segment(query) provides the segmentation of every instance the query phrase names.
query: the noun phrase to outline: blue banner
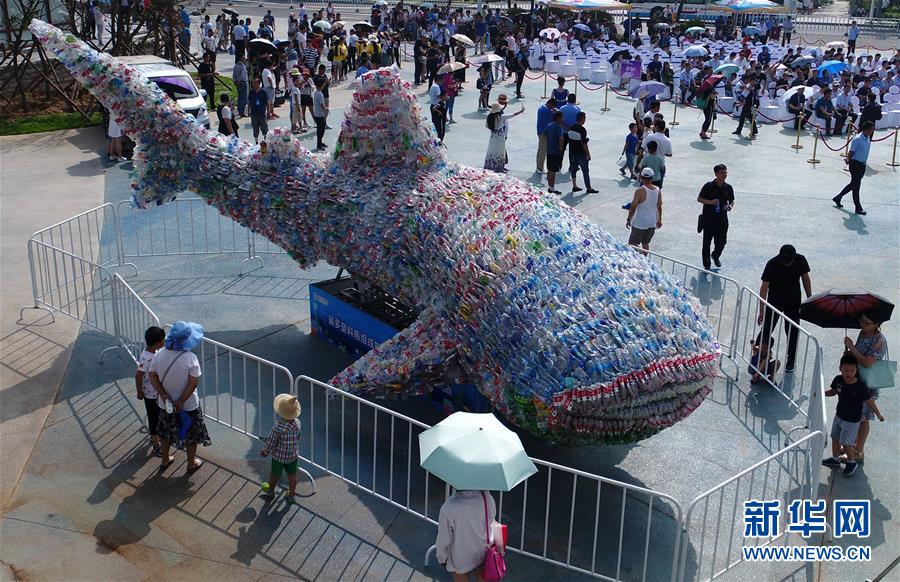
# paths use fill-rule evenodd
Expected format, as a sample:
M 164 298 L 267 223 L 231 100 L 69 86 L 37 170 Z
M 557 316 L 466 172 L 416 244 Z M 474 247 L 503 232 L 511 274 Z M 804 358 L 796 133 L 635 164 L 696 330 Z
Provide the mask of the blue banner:
M 312 333 L 358 357 L 392 337 L 400 331 L 351 305 L 322 288 L 322 286 L 333 284 L 329 282 L 310 284 L 310 304 Z

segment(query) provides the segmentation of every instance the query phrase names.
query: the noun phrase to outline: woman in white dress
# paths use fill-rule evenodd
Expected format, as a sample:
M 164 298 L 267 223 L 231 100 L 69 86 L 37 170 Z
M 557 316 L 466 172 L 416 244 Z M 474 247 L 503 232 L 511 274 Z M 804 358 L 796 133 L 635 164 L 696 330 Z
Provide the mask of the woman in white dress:
M 484 168 L 497 172 L 507 172 L 506 166 L 508 159 L 506 151 L 506 142 L 508 134 L 508 120 L 519 115 L 524 112 L 524 104 L 518 112 L 505 116 L 503 112 L 507 104 L 507 97 L 504 93 L 498 97 L 498 102 L 491 104 L 486 126 L 491 130 Z

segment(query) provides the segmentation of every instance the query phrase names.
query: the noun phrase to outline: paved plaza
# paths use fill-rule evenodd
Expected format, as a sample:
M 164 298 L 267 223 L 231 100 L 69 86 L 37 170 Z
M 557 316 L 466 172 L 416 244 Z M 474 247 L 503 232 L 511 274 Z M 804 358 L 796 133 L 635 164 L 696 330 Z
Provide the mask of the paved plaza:
M 148 578 L 219 580 L 395 580 L 450 579 L 433 561 L 425 568 L 421 560 L 437 528 L 322 471 L 312 469 L 318 493 L 301 481 L 299 507 L 264 503 L 256 494 L 268 467 L 257 441 L 210 422 L 214 446 L 199 452 L 208 463 L 197 474 L 185 476 L 182 454 L 174 471 L 158 476 L 156 459 L 148 455 L 142 405 L 134 399 L 133 362 L 121 351 L 97 357 L 113 340 L 58 313 L 53 324 L 45 312 L 19 309 L 32 303 L 26 244 L 31 232 L 94 206 L 128 200 L 131 163 L 111 165 L 99 159 L 105 148 L 100 128 L 0 139 L 2 294 L 0 306 L 0 430 L 2 514 L 0 525 L 0 580 L 128 580 Z M 809 259 L 814 293 L 833 288 L 864 288 L 896 300 L 900 275 L 900 181 L 892 160 L 892 138 L 874 143 L 861 193 L 867 216 L 833 208 L 830 200 L 850 178 L 838 153 L 818 145 L 818 164 L 807 163 L 813 152 L 813 135 L 804 132 L 801 151 L 792 149 L 796 134 L 775 125 L 762 125 L 758 139 L 748 142 L 730 134 L 738 122 L 720 114 L 712 140 L 698 139 L 702 117 L 697 110 L 665 103 L 661 113 L 680 124 L 671 128 L 673 149 L 664 186 L 664 224 L 651 243 L 654 251 L 691 264 L 700 264 L 700 235 L 696 233 L 697 194 L 717 163 L 727 164 L 736 199 L 721 274 L 756 290 L 764 263 L 789 242 Z M 273 255 L 256 271 L 240 277 L 240 257 L 220 256 L 142 259 L 130 284 L 165 324 L 181 318 L 202 322 L 210 337 L 325 382 L 353 359 L 310 333 L 308 283 L 334 276 L 336 269 L 324 263 L 303 271 L 285 256 Z M 781 397 L 761 386 L 751 387 L 745 374 L 732 383 L 725 365 L 710 397 L 689 419 L 635 445 L 564 449 L 525 439 L 530 455 L 668 494 L 686 506 L 696 495 L 783 447 L 787 431 L 803 422 Z M 896 391 L 884 390 L 878 404 L 888 421 L 873 427 L 863 467 L 850 479 L 823 469 L 818 493 L 823 499 L 871 499 L 873 510 L 871 563 L 787 564 L 762 568 L 744 564 L 722 579 L 834 581 L 874 579 L 900 555 L 900 466 L 896 459 L 900 413 Z M 556 182 L 564 201 L 619 238 L 627 238 L 622 204 L 630 200 L 636 185 L 620 177 L 615 162 L 622 148 L 634 101 L 591 85 L 577 88 L 592 151 L 591 181 L 598 194 L 571 193 L 567 175 Z M 470 76 L 444 141 L 451 161 L 482 167 L 489 135 Z M 535 168 L 535 113 L 545 93 L 541 77 L 524 82 L 526 113 L 510 121 L 508 147 L 510 175 L 547 190 Z M 508 580 L 588 579 L 537 560 L 511 555 Z M 806 325 L 825 349 L 825 377 L 836 375 L 844 332 Z M 331 116 L 325 142 L 333 145 L 353 90 L 346 83 L 331 88 Z M 405 403 L 399 410 L 429 424 L 441 418 L 430 406 Z M 653 541 L 664 554 L 678 526 L 663 519 Z M 900 354 L 900 326 L 894 320 L 882 326 L 893 354 Z M 727 292 L 691 280 L 687 285 L 705 301 Z M 669 580 L 669 564 L 652 563 L 646 580 Z M 693 571 L 702 548 L 690 545 L 687 570 L 698 580 L 710 573 Z M 519 108 L 512 85 L 502 80 L 491 94 L 508 93 L 513 111 Z M 623 580 L 641 579 L 640 566 L 628 563 Z M 306 147 L 315 146 L 313 132 L 298 137 Z M 416 89 L 425 111 L 428 99 L 423 86 Z M 273 126 L 287 125 L 286 106 Z M 229 57 L 222 55 L 219 69 L 230 72 Z M 809 543 L 827 545 L 845 542 L 822 538 Z M 248 121 L 240 126 L 241 136 L 252 136 Z M 827 145 L 837 149 L 844 141 L 830 137 Z M 410 63 L 406 62 L 401 75 L 411 80 Z

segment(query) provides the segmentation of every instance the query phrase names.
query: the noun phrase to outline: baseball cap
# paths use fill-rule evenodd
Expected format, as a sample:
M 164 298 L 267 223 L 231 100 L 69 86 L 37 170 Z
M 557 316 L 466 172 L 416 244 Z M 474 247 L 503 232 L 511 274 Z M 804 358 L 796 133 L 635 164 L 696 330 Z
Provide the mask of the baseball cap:
M 645 167 L 641 172 L 641 176 L 644 177 L 649 178 L 653 178 L 655 174 L 653 169 L 648 167 Z

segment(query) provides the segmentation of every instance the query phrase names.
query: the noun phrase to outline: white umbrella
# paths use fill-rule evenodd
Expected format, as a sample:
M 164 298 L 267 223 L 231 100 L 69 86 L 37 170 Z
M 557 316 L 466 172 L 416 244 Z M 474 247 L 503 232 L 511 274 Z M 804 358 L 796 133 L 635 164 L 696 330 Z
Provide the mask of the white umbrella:
M 819 87 L 816 85 L 811 87 L 803 85 L 798 85 L 800 86 L 793 87 L 785 91 L 783 95 L 783 99 L 785 103 L 796 93 L 802 88 L 805 89 L 804 94 L 807 99 L 811 98 L 819 91 Z
M 445 64 L 440 67 L 437 71 L 438 74 L 443 74 L 457 71 L 466 68 L 466 64 L 460 62 L 454 61 Z
M 480 65 L 485 63 L 489 63 L 505 61 L 504 57 L 494 54 L 487 54 L 479 56 L 470 58 L 469 57 L 468 62 L 473 65 Z
M 847 48 L 847 44 L 845 42 L 841 41 L 834 41 L 827 43 L 825 46 L 826 49 L 837 48 Z
M 467 36 L 463 34 L 455 34 L 451 37 L 459 43 L 464 45 L 468 47 L 474 47 L 475 43 Z
M 388 3 L 384 0 L 377 0 L 377 1 L 373 3 L 373 7 L 381 7 L 388 6 Z
M 492 490 L 509 491 L 538 470 L 525 451 L 518 436 L 500 423 L 492 413 L 481 414 L 457 412 L 419 435 L 420 466 L 457 489 L 464 490 Z
M 539 31 L 539 36 L 543 38 L 547 38 L 551 40 L 555 40 L 561 36 L 561 34 L 559 30 L 555 28 L 547 28 Z
M 319 28 L 326 32 L 330 32 L 332 28 L 332 24 L 325 20 L 321 20 L 314 23 L 313 25 L 315 28 Z

